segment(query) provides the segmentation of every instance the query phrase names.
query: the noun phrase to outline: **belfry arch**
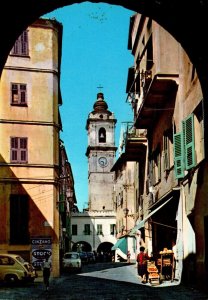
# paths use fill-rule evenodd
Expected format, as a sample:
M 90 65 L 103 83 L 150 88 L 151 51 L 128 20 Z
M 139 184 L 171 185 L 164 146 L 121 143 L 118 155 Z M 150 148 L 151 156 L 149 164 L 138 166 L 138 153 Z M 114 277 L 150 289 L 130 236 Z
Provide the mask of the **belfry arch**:
M 153 19 L 171 34 L 183 47 L 196 69 L 198 77 L 200 81 L 203 94 L 205 101 L 205 112 L 208 110 L 206 98 L 208 98 L 207 77 L 208 79 L 208 44 L 206 40 L 208 25 L 208 0 L 195 0 L 187 2 L 184 0 L 174 0 L 170 1 L 164 0 L 103 0 L 102 3 L 121 6 L 144 15 Z M 59 8 L 70 5 L 82 3 L 87 1 L 61 0 L 29 0 L 25 1 L 16 1 L 11 5 L 9 1 L 2 2 L 2 7 L 1 11 L 4 17 L 0 18 L 1 43 L 0 54 L 0 75 L 9 53 L 15 41 L 20 34 L 25 29 L 37 19 L 43 15 Z M 205 123 L 205 139 L 208 135 L 207 132 L 208 122 L 206 116 Z M 205 153 L 207 158 L 207 147 L 208 143 L 206 139 Z M 99 3 L 102 1 L 91 0 L 90 3 Z

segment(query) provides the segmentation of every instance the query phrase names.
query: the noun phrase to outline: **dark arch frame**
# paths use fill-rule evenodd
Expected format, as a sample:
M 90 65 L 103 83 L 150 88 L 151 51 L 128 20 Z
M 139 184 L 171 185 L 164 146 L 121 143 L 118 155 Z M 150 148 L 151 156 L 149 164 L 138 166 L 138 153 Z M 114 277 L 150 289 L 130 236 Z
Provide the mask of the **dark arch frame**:
M 118 5 L 147 16 L 153 19 L 171 34 L 183 47 L 196 69 L 201 85 L 203 96 L 205 100 L 204 103 L 205 117 L 204 121 L 205 151 L 206 159 L 208 155 L 208 90 L 207 86 L 208 72 L 208 44 L 206 39 L 208 28 L 208 0 L 193 0 L 188 2 L 185 0 L 125 0 L 102 0 L 104 1 L 91 0 L 92 3 L 105 3 L 113 5 Z M 2 1 L 2 16 L 0 19 L 0 34 L 1 38 L 0 59 L 0 75 L 9 53 L 15 41 L 21 33 L 26 28 L 41 16 L 54 10 L 69 5 L 82 3 L 87 1 L 76 0 L 27 0 L 25 1 L 15 1 L 12 5 L 12 10 L 10 1 Z

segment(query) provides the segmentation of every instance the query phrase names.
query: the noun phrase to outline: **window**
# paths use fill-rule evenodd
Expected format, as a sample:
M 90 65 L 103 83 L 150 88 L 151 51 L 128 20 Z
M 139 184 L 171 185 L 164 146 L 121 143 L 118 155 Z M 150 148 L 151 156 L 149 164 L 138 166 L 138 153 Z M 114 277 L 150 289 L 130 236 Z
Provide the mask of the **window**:
M 182 132 L 175 134 L 174 135 L 174 157 L 175 177 L 178 178 L 183 178 L 184 176 L 184 170 L 188 170 L 192 168 L 196 165 L 195 156 L 195 149 L 194 128 L 194 116 L 193 114 L 189 115 L 186 119 L 182 121 Z
M 102 224 L 97 224 L 97 235 L 102 235 L 103 233 L 102 228 Z
M 16 41 L 11 51 L 11 55 L 26 56 L 30 55 L 29 54 L 28 36 L 28 32 L 26 29 L 19 37 Z
M 170 161 L 169 146 L 169 140 L 167 135 L 165 134 L 163 137 L 163 149 L 164 153 L 163 160 L 163 165 L 164 171 L 167 170 L 171 169 L 170 168 Z
M 85 224 L 84 227 L 84 234 L 86 235 L 90 235 L 90 224 Z
M 27 88 L 26 84 L 15 83 L 11 83 L 11 105 L 15 105 L 22 106 L 20 105 L 24 106 L 27 105 Z
M 11 257 L 5 256 L 0 256 L 0 265 L 14 265 L 15 263 L 15 262 Z
M 11 137 L 10 142 L 10 146 L 11 152 L 10 150 L 11 155 L 11 159 L 10 157 L 11 162 L 18 163 L 25 163 L 27 162 L 28 154 L 27 145 L 28 143 L 27 138 L 23 137 Z
M 100 128 L 99 131 L 99 143 L 105 143 L 106 141 L 106 132 L 105 128 Z
M 157 147 L 157 148 L 152 154 L 151 164 L 152 172 L 153 185 L 157 184 L 161 179 L 161 160 L 160 151 L 160 147 Z
M 113 235 L 115 234 L 115 224 L 110 224 L 110 234 Z
M 72 227 L 72 235 L 77 235 L 77 224 L 73 224 Z
M 172 127 L 164 132 L 163 139 L 163 171 L 165 171 L 170 170 L 170 169 L 173 165 L 173 132 Z
M 27 195 L 14 195 L 14 194 L 10 196 L 10 244 L 29 244 L 28 219 L 29 221 L 29 203 Z

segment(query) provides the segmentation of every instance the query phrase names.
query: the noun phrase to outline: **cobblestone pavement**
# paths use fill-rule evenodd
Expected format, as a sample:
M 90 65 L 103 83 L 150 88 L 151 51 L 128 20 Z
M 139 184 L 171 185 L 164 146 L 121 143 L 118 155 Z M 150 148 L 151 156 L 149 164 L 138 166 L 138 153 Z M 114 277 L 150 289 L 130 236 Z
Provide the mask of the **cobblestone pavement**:
M 198 291 L 198 290 L 175 283 L 168 283 L 153 287 L 148 284 L 142 284 L 138 278 L 135 264 L 128 265 L 124 263 L 98 263 L 84 266 L 82 272 L 78 274 L 74 273 L 63 274 L 60 278 L 51 279 L 49 291 L 45 291 L 41 276 L 32 284 L 28 285 L 11 287 L 11 286 L 0 285 L 0 300 L 6 299 L 25 300 L 31 300 L 35 299 L 44 300 L 48 299 L 57 300 L 65 300 L 69 299 L 74 300 L 142 300 L 202 300 L 208 300 L 208 295 Z

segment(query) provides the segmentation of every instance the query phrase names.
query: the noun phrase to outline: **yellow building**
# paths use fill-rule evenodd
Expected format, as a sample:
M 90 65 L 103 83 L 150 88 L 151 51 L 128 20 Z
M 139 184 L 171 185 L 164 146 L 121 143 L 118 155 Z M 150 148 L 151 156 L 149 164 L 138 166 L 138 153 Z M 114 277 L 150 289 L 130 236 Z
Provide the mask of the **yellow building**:
M 53 276 L 59 276 L 59 213 L 57 204 L 59 195 L 59 140 L 60 124 L 59 107 L 61 103 L 60 86 L 60 69 L 61 55 L 62 25 L 55 20 L 39 19 L 26 29 L 16 42 L 10 53 L 3 71 L 0 84 L 0 132 L 1 136 L 0 153 L 0 251 L 19 253 L 28 260 L 32 261 L 35 266 L 39 267 L 46 254 L 52 254 Z

